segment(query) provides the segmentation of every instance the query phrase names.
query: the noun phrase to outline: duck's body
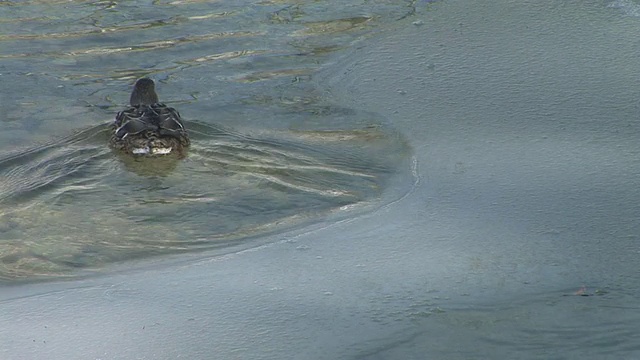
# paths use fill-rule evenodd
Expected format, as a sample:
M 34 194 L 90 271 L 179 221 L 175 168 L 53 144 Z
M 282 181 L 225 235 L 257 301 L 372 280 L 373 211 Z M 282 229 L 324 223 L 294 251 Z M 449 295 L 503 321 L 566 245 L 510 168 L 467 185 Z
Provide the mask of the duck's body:
M 159 102 L 153 80 L 146 78 L 141 78 L 136 83 L 130 99 L 130 107 L 118 113 L 113 126 L 114 130 L 110 140 L 112 146 L 127 153 L 139 155 L 162 155 L 174 152 L 183 153 L 184 149 L 190 145 L 190 141 L 178 111 Z

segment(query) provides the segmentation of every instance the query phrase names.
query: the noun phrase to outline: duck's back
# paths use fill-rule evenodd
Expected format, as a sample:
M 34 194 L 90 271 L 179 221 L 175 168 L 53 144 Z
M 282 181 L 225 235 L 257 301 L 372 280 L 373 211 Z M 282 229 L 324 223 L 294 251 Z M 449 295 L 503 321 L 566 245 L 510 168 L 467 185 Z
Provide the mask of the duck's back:
M 190 145 L 189 138 L 178 111 L 159 102 L 155 89 L 155 82 L 148 78 L 141 78 L 135 83 L 130 99 L 130 107 L 118 113 L 114 123 L 114 129 L 110 142 L 114 148 L 133 154 L 147 154 L 152 155 L 176 152 L 182 153 L 184 148 Z
M 114 125 L 115 129 L 111 141 L 112 145 L 117 148 L 133 154 L 167 154 L 174 150 L 180 150 L 190 144 L 188 136 L 178 111 L 161 103 L 132 106 L 118 113 Z

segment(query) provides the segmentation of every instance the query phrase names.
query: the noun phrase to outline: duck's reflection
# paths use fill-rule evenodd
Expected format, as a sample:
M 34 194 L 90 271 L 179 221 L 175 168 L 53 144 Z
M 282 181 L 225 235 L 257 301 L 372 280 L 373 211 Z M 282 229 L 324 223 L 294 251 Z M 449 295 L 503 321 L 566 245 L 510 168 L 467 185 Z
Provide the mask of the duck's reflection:
M 183 152 L 177 153 L 172 153 L 164 155 L 149 156 L 143 155 L 132 155 L 119 151 L 113 151 L 126 170 L 136 174 L 136 175 L 145 177 L 156 176 L 166 177 L 174 171 L 179 163 L 187 154 L 186 148 Z

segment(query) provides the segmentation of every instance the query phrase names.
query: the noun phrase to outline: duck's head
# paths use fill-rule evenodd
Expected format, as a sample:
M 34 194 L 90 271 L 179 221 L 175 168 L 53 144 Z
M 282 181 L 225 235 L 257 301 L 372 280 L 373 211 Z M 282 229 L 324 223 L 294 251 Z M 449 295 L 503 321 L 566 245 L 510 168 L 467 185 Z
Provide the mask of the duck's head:
M 151 105 L 159 102 L 158 96 L 155 91 L 155 86 L 154 81 L 148 78 L 141 78 L 136 82 L 130 98 L 130 106 Z

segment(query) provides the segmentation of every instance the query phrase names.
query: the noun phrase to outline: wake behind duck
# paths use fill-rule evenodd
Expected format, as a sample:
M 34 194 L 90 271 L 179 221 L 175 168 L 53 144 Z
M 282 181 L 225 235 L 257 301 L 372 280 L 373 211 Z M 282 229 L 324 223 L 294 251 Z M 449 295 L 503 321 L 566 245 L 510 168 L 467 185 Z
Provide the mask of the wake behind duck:
M 185 149 L 191 144 L 180 115 L 177 110 L 159 102 L 153 80 L 146 78 L 141 78 L 135 83 L 130 99 L 130 107 L 118 113 L 113 124 L 113 131 L 110 141 L 111 147 L 135 155 L 162 155 L 172 153 L 183 154 Z

